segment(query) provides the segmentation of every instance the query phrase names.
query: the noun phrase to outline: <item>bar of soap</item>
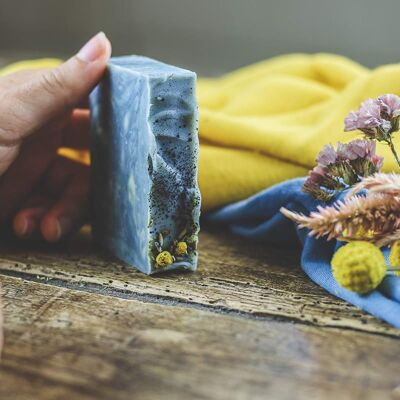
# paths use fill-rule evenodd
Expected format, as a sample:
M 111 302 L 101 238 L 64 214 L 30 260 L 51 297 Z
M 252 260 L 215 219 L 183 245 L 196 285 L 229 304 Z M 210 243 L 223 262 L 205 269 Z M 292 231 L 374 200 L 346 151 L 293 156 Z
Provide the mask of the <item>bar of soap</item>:
M 90 96 L 92 134 L 91 141 L 93 218 L 93 234 L 96 242 L 123 261 L 147 274 L 178 268 L 195 270 L 197 266 L 197 247 L 199 227 L 200 197 L 197 180 L 198 158 L 198 122 L 195 92 L 196 76 L 193 72 L 140 56 L 112 57 L 103 79 Z

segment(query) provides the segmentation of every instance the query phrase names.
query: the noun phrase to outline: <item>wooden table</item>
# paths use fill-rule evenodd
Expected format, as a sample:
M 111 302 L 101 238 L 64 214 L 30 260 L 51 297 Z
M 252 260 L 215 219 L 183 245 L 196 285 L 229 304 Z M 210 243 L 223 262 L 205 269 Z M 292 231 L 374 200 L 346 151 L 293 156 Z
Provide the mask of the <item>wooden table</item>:
M 0 278 L 3 288 L 3 302 L 5 317 L 5 345 L 0 373 L 0 398 L 9 400 L 32 399 L 82 400 L 155 399 L 371 399 L 400 398 L 400 332 L 326 293 L 304 276 L 298 264 L 299 251 L 249 243 L 225 233 L 206 229 L 201 234 L 199 271 L 195 273 L 170 273 L 150 278 L 94 250 L 88 235 L 84 233 L 69 243 L 53 247 L 34 245 L 9 244 L 0 251 Z

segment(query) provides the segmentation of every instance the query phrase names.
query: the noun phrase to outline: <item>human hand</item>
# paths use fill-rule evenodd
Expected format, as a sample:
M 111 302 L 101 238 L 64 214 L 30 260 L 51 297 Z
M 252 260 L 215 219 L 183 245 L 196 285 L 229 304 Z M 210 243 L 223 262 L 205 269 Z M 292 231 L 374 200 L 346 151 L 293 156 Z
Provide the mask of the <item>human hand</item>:
M 111 53 L 111 45 L 103 33 L 99 33 L 88 42 L 77 54 L 55 69 L 25 70 L 0 78 L 0 226 L 11 222 L 15 233 L 22 239 L 41 235 L 48 242 L 54 242 L 80 227 L 87 219 L 88 195 L 88 167 L 58 155 L 58 148 L 87 149 L 89 140 L 89 111 L 87 107 L 87 96 L 102 76 Z

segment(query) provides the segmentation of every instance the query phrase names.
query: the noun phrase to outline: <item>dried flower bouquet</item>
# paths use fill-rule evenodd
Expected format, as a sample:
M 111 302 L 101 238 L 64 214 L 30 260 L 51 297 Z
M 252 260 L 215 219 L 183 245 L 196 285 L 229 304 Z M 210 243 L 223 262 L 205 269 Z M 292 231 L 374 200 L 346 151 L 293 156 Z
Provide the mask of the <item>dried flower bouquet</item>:
M 324 146 L 316 159 L 317 165 L 310 173 L 303 186 L 303 191 L 318 200 L 329 203 L 325 206 L 320 205 L 309 215 L 293 212 L 285 208 L 280 209 L 283 214 L 298 224 L 300 228 L 308 228 L 310 235 L 318 237 L 326 236 L 327 240 L 335 239 L 353 243 L 340 248 L 332 259 L 332 271 L 339 284 L 348 289 L 364 294 L 378 286 L 387 273 L 398 273 L 400 264 L 400 175 L 395 173 L 389 174 L 380 173 L 384 159 L 376 154 L 376 141 L 385 142 L 390 148 L 399 166 L 400 161 L 393 143 L 393 134 L 399 130 L 400 106 L 400 97 L 393 94 L 387 94 L 374 99 L 369 99 L 363 102 L 358 111 L 352 111 L 345 119 L 345 131 L 360 130 L 365 138 L 354 140 L 346 144 L 338 143 L 336 149 L 331 144 Z M 391 268 L 387 267 L 379 249 L 383 246 L 392 246 L 390 258 Z

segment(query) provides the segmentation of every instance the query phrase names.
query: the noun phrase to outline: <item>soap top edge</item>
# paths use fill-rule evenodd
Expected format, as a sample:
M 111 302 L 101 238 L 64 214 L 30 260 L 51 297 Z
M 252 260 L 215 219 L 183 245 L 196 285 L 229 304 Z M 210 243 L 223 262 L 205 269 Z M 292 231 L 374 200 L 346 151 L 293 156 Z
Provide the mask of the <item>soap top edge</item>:
M 182 75 L 186 75 L 189 77 L 196 77 L 196 73 L 192 71 L 178 67 L 168 64 L 162 62 L 154 59 L 143 56 L 130 55 L 126 56 L 112 57 L 109 62 L 110 67 L 116 66 L 122 68 L 145 75 L 150 76 L 170 75 L 171 74 Z

